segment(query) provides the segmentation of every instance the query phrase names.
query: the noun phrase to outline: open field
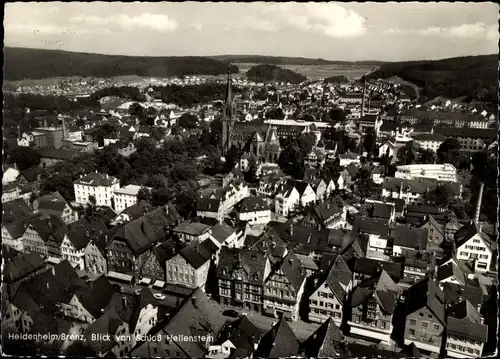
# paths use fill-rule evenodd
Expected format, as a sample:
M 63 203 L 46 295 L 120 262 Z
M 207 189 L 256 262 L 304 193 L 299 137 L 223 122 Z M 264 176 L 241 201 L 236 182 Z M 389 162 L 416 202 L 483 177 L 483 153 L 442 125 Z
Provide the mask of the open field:
M 282 67 L 304 75 L 311 79 L 317 79 L 335 76 L 344 75 L 351 81 L 362 76 L 373 69 L 369 66 L 347 65 L 343 65 L 331 64 L 329 65 L 279 65 Z M 257 65 L 259 64 L 245 63 L 238 63 L 237 65 L 241 72 L 246 72 L 253 66 Z

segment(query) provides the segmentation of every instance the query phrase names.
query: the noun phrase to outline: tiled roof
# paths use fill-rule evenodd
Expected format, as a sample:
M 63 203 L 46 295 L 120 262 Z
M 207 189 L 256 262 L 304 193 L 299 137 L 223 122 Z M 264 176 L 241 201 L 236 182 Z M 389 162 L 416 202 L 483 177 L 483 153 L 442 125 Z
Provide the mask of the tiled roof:
M 35 228 L 34 229 L 37 233 L 44 242 L 55 242 L 59 247 L 68 231 L 68 227 L 59 217 L 51 215 L 51 216 L 43 218 L 37 218 L 31 221 L 31 225 Z
M 39 211 L 48 210 L 57 211 L 62 212 L 66 206 L 67 202 L 62 196 L 59 192 L 54 192 L 41 197 L 36 200 L 37 204 L 37 208 Z
M 402 264 L 384 261 L 379 260 L 370 258 L 356 258 L 354 262 L 353 271 L 354 273 L 358 273 L 369 277 L 377 275 L 379 273 L 383 270 L 387 272 L 391 276 L 393 280 L 398 281 L 402 276 Z
M 181 233 L 190 235 L 197 236 L 201 235 L 206 232 L 210 229 L 210 226 L 205 224 L 196 222 L 184 221 L 174 228 L 173 231 L 176 233 Z
M 15 222 L 27 216 L 32 212 L 28 205 L 22 198 L 20 198 L 7 202 L 2 203 L 2 224 L 7 224 Z
M 120 182 L 114 177 L 110 176 L 106 174 L 102 174 L 93 172 L 82 177 L 74 182 L 74 184 L 89 186 L 101 187 L 102 186 L 107 187 Z
M 392 211 L 394 207 L 394 206 L 388 204 L 380 203 L 374 203 L 373 213 L 372 216 L 378 218 L 390 219 Z
M 23 278 L 45 267 L 45 263 L 41 256 L 35 252 L 25 253 L 20 252 L 20 253 L 12 258 L 8 259 L 4 262 L 4 268 L 3 272 L 4 278 L 7 282 L 14 282 Z
M 248 196 L 250 197 L 246 197 L 234 206 L 235 210 L 240 213 L 245 213 L 259 211 L 269 210 L 270 208 L 269 204 L 262 199 L 261 197 L 255 196 Z
M 428 277 L 426 277 L 418 282 L 408 289 L 406 300 L 407 304 L 406 313 L 408 315 L 415 312 L 423 307 L 427 307 L 442 324 L 446 325 L 446 319 L 444 301 L 444 294 L 438 286 L 436 282 Z
M 449 334 L 456 335 L 483 342 L 483 343 L 487 341 L 488 333 L 488 327 L 481 323 L 481 316 L 476 309 L 468 300 L 465 300 L 447 309 L 448 318 L 447 323 L 447 329 Z
M 416 228 L 410 228 L 403 226 L 397 226 L 393 232 L 394 242 L 392 244 L 408 248 L 412 248 L 418 250 L 426 250 L 427 246 L 428 238 L 428 231 L 426 228 L 422 229 Z
M 257 250 L 249 250 L 234 248 L 222 247 L 219 256 L 219 262 L 217 268 L 217 277 L 230 278 L 233 272 L 239 269 L 243 269 L 246 276 L 246 281 L 257 284 L 263 284 L 266 279 L 265 276 L 267 257 L 265 253 Z
M 374 219 L 359 216 L 355 218 L 353 225 L 353 231 L 362 233 L 379 235 L 381 238 L 388 239 L 389 237 L 390 228 L 385 221 L 378 221 Z
M 298 354 L 300 349 L 300 343 L 285 319 L 282 318 L 273 326 L 269 332 L 264 335 L 259 344 L 257 349 L 254 354 L 254 357 L 269 358 L 290 357 Z
M 444 289 L 443 289 L 445 301 L 446 305 L 453 305 L 458 303 L 465 299 L 469 301 L 473 305 L 476 307 L 483 304 L 483 295 L 482 290 L 478 287 L 467 285 L 462 285 L 448 282 L 444 284 Z
M 342 333 L 330 316 L 307 340 L 302 343 L 302 352 L 309 358 L 318 358 L 347 357 L 346 346 Z

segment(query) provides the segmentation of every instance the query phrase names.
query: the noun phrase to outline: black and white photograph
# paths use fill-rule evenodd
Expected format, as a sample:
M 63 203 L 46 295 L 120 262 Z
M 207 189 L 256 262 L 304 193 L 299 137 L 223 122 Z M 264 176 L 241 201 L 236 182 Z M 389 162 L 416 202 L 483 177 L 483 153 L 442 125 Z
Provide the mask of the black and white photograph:
M 8 2 L 4 3 L 3 123 L 1 265 L 1 355 L 10 357 L 225 358 L 477 358 L 498 356 L 498 224 L 499 4 L 492 2 L 141 2 Z

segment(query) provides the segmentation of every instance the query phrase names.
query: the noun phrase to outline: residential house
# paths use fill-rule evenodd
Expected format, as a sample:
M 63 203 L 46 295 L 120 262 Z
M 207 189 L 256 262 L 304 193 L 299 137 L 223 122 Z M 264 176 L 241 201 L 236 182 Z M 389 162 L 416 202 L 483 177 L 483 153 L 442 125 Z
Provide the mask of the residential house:
M 425 216 L 422 224 L 419 229 L 427 229 L 428 233 L 428 247 L 440 247 L 444 239 L 444 225 L 440 224 L 433 216 L 429 214 L 429 215 Z
M 271 210 L 269 204 L 265 200 L 260 197 L 256 196 L 250 196 L 243 199 L 243 200 L 236 204 L 234 208 L 236 212 L 237 218 L 240 221 L 246 221 L 250 224 L 267 224 L 271 219 Z
M 409 228 L 404 226 L 397 226 L 393 232 L 393 243 L 392 256 L 401 256 L 404 250 L 428 251 L 428 230 L 426 229 Z
M 289 251 L 287 255 L 279 262 L 274 265 L 265 281 L 264 288 L 264 310 L 266 314 L 275 315 L 282 313 L 283 317 L 288 320 L 295 321 L 298 319 L 299 311 L 299 306 L 304 289 L 305 281 L 305 277 L 302 272 L 300 262 L 293 251 Z
M 461 127 L 463 128 L 447 127 L 435 127 L 434 130 L 435 134 L 440 134 L 447 138 L 452 138 L 456 139 L 460 142 L 462 151 L 467 152 L 480 152 L 497 138 L 497 130 L 493 128 L 484 129 L 480 128 L 469 128 Z
M 149 255 L 149 251 L 158 243 L 163 242 L 170 238 L 173 227 L 178 224 L 180 216 L 172 206 L 165 205 L 121 227 L 112 237 L 107 247 L 108 274 L 120 273 L 135 276 L 139 276 L 142 265 Z
M 311 174 L 305 176 L 304 181 L 310 184 L 315 193 L 317 201 L 323 201 L 333 192 L 335 188 L 335 184 L 329 179 L 328 184 L 318 174 L 314 173 L 309 173 Z
M 466 299 L 461 302 L 452 306 L 447 309 L 447 327 L 446 350 L 446 356 L 453 358 L 476 358 L 482 356 L 484 345 L 487 341 L 488 337 L 488 326 L 484 324 L 484 320 L 475 307 Z
M 173 233 L 182 241 L 187 243 L 192 242 L 201 242 L 210 237 L 210 226 L 206 224 L 197 222 L 184 221 L 178 225 L 173 229 Z
M 468 282 L 468 278 L 466 273 L 457 265 L 451 261 L 445 264 L 444 264 L 437 268 L 436 280 L 441 290 L 444 290 L 445 283 L 451 283 L 460 285 L 465 286 Z
M 119 179 L 105 174 L 105 175 L 94 172 L 82 177 L 74 182 L 74 187 L 76 203 L 86 205 L 89 203 L 91 197 L 94 197 L 96 206 L 103 206 L 112 207 L 112 200 L 114 191 L 120 187 Z
M 403 250 L 401 255 L 404 259 L 404 270 L 403 277 L 400 283 L 403 286 L 408 285 L 412 285 L 425 277 L 426 275 L 434 273 L 435 261 L 435 256 L 431 253 L 423 251 L 407 250 Z
M 399 288 L 387 272 L 382 270 L 380 274 L 359 283 L 353 290 L 349 303 L 352 310 L 351 317 L 348 323 L 350 330 L 350 334 L 358 335 L 367 338 L 374 339 L 382 343 L 387 344 L 391 342 L 391 336 L 393 328 L 392 320 L 396 307 L 396 303 L 399 297 Z
M 161 283 L 165 284 L 166 278 L 166 268 L 165 263 L 177 254 L 185 246 L 182 244 L 178 244 L 172 239 L 168 239 L 168 240 L 155 246 L 149 253 L 149 257 L 144 262 L 141 268 L 141 280 L 140 282 L 148 285 L 158 281 Z
M 49 216 L 54 215 L 60 217 L 67 225 L 78 220 L 78 213 L 71 205 L 68 201 L 66 201 L 59 192 L 53 192 L 53 193 L 40 197 L 34 200 L 33 205 L 34 210 L 39 212 L 44 216 Z
M 425 203 L 425 194 L 437 186 L 435 183 L 422 180 L 415 180 L 401 179 L 390 177 L 386 177 L 383 182 L 382 197 L 396 199 L 404 199 L 406 204 L 411 204 L 415 205 Z
M 316 200 L 316 195 L 314 191 L 311 186 L 307 182 L 296 180 L 287 180 L 287 182 L 286 182 L 288 186 L 292 186 L 296 189 L 299 194 L 300 198 L 300 204 L 302 207 L 306 207 L 309 205 L 313 204 Z
M 431 133 L 422 133 L 414 136 L 413 135 L 414 141 L 423 149 L 435 151 L 436 153 L 440 146 L 446 139 L 444 135 L 436 133 L 437 134 Z
M 372 181 L 376 184 L 380 184 L 379 185 L 383 183 L 383 179 L 385 175 L 385 167 L 383 166 L 377 166 L 377 167 L 372 168 L 370 177 Z
M 84 250 L 84 258 L 85 270 L 88 276 L 92 278 L 97 277 L 103 274 L 107 274 L 108 272 L 106 254 L 106 248 L 110 240 L 119 228 L 114 228 L 100 235 L 91 237 L 88 242 Z
M 394 222 L 396 217 L 395 210 L 395 205 L 392 203 L 386 203 L 374 202 L 373 206 L 372 217 L 376 219 L 381 220 L 387 221 L 388 224 Z
M 397 169 L 395 173 L 395 178 L 414 179 L 433 179 L 437 181 L 448 182 L 458 182 L 457 170 L 452 164 L 447 163 L 443 164 L 413 164 L 401 166 L 397 166 Z
M 298 207 L 300 202 L 301 197 L 298 191 L 294 186 L 283 183 L 279 185 L 279 186 L 276 192 L 275 199 L 275 212 L 280 215 L 286 217 L 290 216 Z
M 111 226 L 119 226 L 137 219 L 150 212 L 156 210 L 154 209 L 158 208 L 153 206 L 146 201 L 141 201 L 125 209 L 109 222 Z M 173 207 L 169 203 L 168 206 Z
M 236 226 L 236 228 L 224 222 L 221 222 L 212 227 L 210 231 L 210 237 L 213 241 L 218 247 L 225 246 L 232 248 L 240 248 L 243 246 L 245 234 L 245 230 L 240 226 Z
M 341 326 L 343 318 L 343 307 L 349 293 L 352 288 L 352 274 L 342 256 L 338 255 L 332 264 L 324 280 L 317 283 L 313 293 L 309 296 L 309 320 L 312 322 L 322 323 L 331 318 L 337 327 Z
M 300 350 L 300 343 L 289 325 L 284 318 L 281 318 L 262 338 L 259 343 L 258 346 L 253 355 L 256 358 L 283 358 L 296 356 Z
M 271 264 L 265 252 L 253 250 L 246 250 L 235 248 L 229 248 L 223 247 L 220 254 L 219 263 L 217 267 L 217 275 L 220 305 L 228 305 L 248 311 L 252 311 L 260 313 L 263 311 L 263 304 L 264 284 L 271 271 Z
M 217 221 L 222 221 L 224 217 L 224 209 L 220 199 L 216 198 L 200 198 L 197 203 L 197 216 L 204 218 L 213 218 L 219 220 Z
M 406 313 L 404 339 L 404 344 L 408 345 L 413 342 L 423 355 L 439 355 L 441 351 L 442 343 L 446 328 L 446 315 L 444 303 L 444 294 L 431 277 L 426 277 L 409 288 L 406 295 Z
M 312 335 L 301 344 L 301 353 L 309 358 L 320 358 L 349 357 L 343 335 L 332 317 L 328 317 L 323 323 Z
M 363 281 L 374 277 L 378 275 L 382 270 L 386 272 L 390 275 L 394 282 L 399 283 L 404 274 L 404 267 L 402 263 L 385 261 L 369 258 L 359 257 L 355 257 L 353 260 L 352 270 L 353 274 L 353 286 L 355 286 L 359 283 Z
M 390 228 L 386 222 L 369 218 L 359 216 L 355 218 L 352 231 L 356 233 L 367 235 L 368 237 L 367 256 L 370 258 L 383 258 L 388 249 L 388 243 L 390 232 Z
M 90 221 L 85 218 L 79 220 L 68 225 L 68 229 L 66 235 L 62 241 L 60 250 L 62 257 L 68 260 L 71 264 L 74 267 L 81 271 L 85 271 L 85 250 L 90 240 L 105 233 L 107 229 L 103 222 L 99 219 L 94 219 Z
M 301 225 L 313 227 L 321 226 L 322 227 L 332 229 L 344 228 L 347 222 L 347 209 L 341 199 L 333 198 L 327 202 L 315 205 L 310 213 L 306 214 L 301 222 Z
M 59 217 L 53 216 L 43 218 L 36 218 L 31 220 L 23 236 L 24 251 L 35 252 L 43 256 L 47 260 L 57 263 L 62 259 L 61 246 L 67 233 L 68 229 L 67 225 Z
M 262 331 L 254 325 L 245 314 L 234 322 L 227 321 L 218 337 L 216 341 L 211 344 L 206 358 L 215 359 L 224 359 L 229 357 L 234 358 L 244 358 L 251 357 L 253 353 L 256 349 L 263 335 Z
M 152 188 L 133 185 L 128 185 L 122 188 L 119 187 L 113 190 L 113 198 L 114 210 L 118 213 L 120 213 L 127 208 L 137 203 L 138 199 L 137 197 L 140 190 L 143 189 L 150 191 Z
M 154 337 L 159 337 L 163 340 L 140 342 L 130 355 L 137 357 L 154 357 L 156 356 L 170 358 L 201 358 L 208 354 L 213 341 L 219 334 L 224 327 L 226 320 L 222 314 L 223 311 L 219 304 L 209 298 L 202 290 L 198 288 L 181 304 L 179 309 L 169 318 L 158 324 L 149 334 Z M 193 335 L 207 340 L 183 340 L 187 337 L 193 337 Z
M 212 260 L 215 262 L 216 253 L 218 248 L 211 239 L 207 239 L 202 242 L 193 242 L 179 251 L 178 253 L 166 261 L 166 282 L 175 285 L 181 285 L 192 288 L 200 288 L 204 291 L 208 275 L 209 270 Z
M 19 251 L 24 251 L 24 245 L 23 236 L 31 221 L 36 218 L 41 216 L 32 212 L 26 202 L 22 198 L 17 199 L 4 203 L 2 209 L 2 244 Z
M 454 243 L 456 255 L 458 260 L 469 263 L 475 272 L 486 272 L 490 270 L 493 257 L 493 249 L 492 247 L 493 243 L 489 237 L 484 233 L 481 230 L 475 222 L 472 222 L 458 230 L 455 234 L 455 241 Z
M 308 168 L 321 168 L 324 166 L 326 158 L 325 157 L 324 151 L 318 148 L 313 148 L 311 152 L 304 157 L 304 165 Z

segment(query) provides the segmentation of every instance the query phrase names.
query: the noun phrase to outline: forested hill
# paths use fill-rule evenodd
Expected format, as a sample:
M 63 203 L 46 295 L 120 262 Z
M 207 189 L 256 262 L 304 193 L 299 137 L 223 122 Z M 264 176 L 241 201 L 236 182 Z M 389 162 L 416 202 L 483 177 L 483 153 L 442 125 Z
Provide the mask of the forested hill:
M 218 55 L 209 57 L 221 61 L 235 63 L 265 64 L 278 65 L 349 65 L 372 66 L 378 66 L 384 62 L 381 61 L 358 61 L 354 62 L 342 61 L 332 61 L 319 58 L 317 59 L 297 57 L 286 57 L 255 55 Z
M 274 65 L 264 64 L 266 65 L 257 65 L 252 67 L 246 72 L 246 76 L 249 80 L 257 82 L 284 82 L 294 84 L 298 84 L 308 79 L 305 76 L 287 69 L 282 68 Z
M 7 47 L 4 50 L 4 80 L 37 79 L 55 77 L 68 77 L 73 76 L 106 78 L 125 75 L 134 75 L 152 77 L 162 77 L 192 75 L 218 75 L 227 73 L 228 67 L 227 63 L 206 57 L 143 57 L 110 55 L 70 52 L 66 51 Z M 240 72 L 236 66 L 232 66 L 232 73 Z
M 461 57 L 432 61 L 422 61 L 400 62 L 381 65 L 377 70 L 367 76 L 369 78 L 388 78 L 393 76 L 397 76 L 405 80 L 413 83 L 422 88 L 421 95 L 424 100 L 442 96 L 446 98 L 456 98 L 465 96 L 467 101 L 475 100 L 496 103 L 498 82 L 498 55 L 485 55 L 483 56 L 475 56 Z

